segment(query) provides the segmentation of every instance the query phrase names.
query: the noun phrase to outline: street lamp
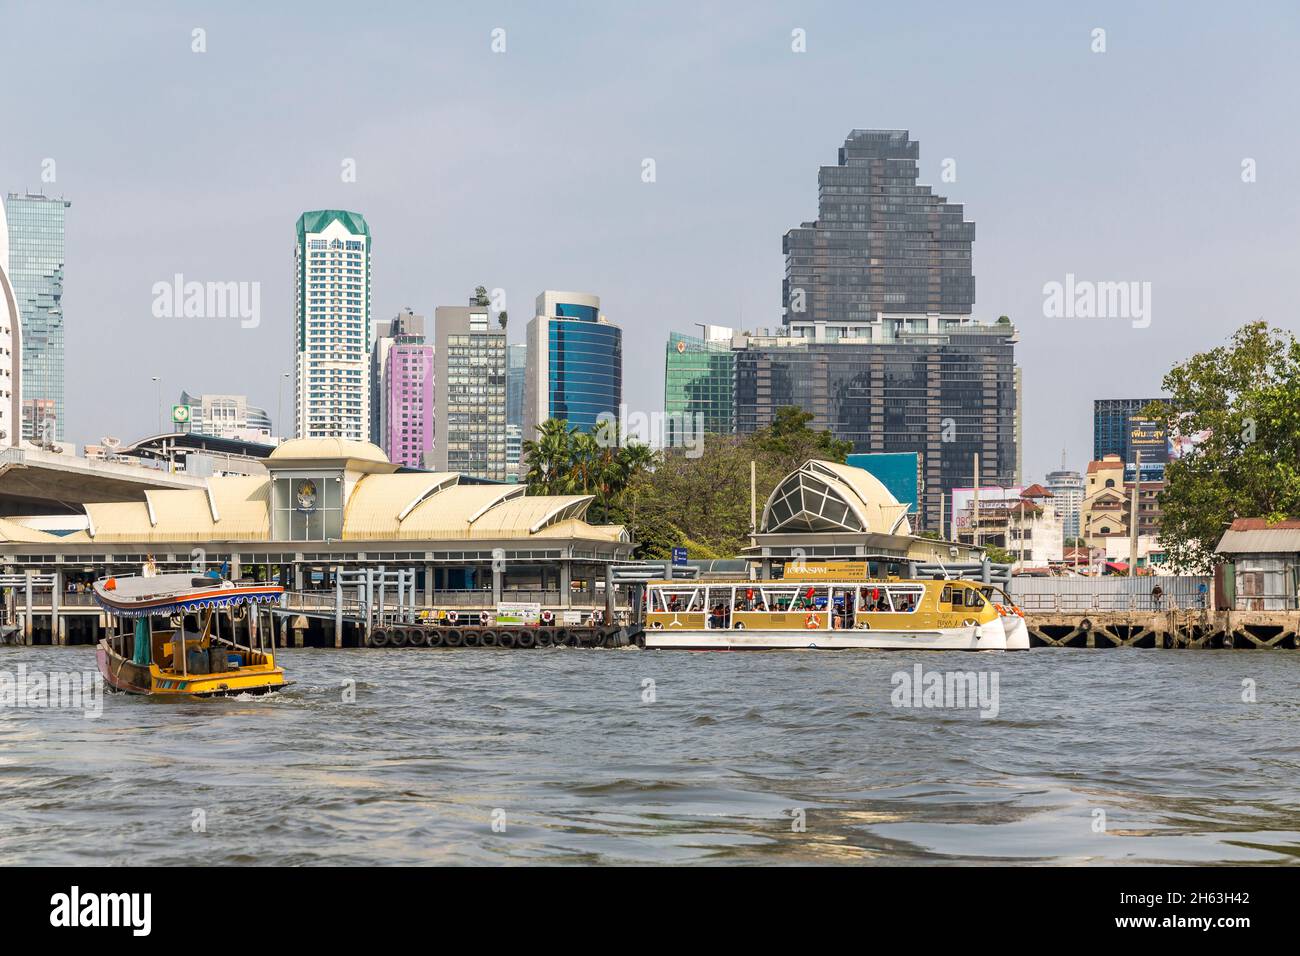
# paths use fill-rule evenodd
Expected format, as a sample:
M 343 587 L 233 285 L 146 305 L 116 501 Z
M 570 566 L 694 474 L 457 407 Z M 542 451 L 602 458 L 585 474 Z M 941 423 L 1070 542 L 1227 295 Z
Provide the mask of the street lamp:
M 157 404 L 158 426 L 158 434 L 162 435 L 163 429 L 162 401 L 161 396 L 161 376 L 152 376 L 151 379 L 157 386 Z
M 288 380 L 290 373 L 286 371 L 281 373 L 281 378 L 277 384 L 277 416 L 275 424 L 275 429 L 282 432 L 280 437 L 285 437 L 283 433 L 283 423 L 282 419 L 283 403 L 283 396 L 284 384 Z

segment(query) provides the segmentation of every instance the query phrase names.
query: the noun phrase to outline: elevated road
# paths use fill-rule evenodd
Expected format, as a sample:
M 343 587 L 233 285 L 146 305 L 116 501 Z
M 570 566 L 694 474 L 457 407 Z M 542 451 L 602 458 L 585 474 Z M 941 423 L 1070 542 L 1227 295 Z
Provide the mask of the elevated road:
M 31 448 L 7 448 L 0 451 L 0 516 L 77 513 L 85 503 L 102 502 L 142 501 L 148 489 L 179 489 L 204 487 L 202 478 L 139 466 L 102 461 Z

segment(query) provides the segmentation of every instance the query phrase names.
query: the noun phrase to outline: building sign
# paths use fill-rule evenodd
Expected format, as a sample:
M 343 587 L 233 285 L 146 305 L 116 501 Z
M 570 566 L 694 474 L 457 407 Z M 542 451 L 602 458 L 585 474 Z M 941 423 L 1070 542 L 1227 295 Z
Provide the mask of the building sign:
M 189 405 L 177 405 L 172 406 L 172 421 L 176 424 L 184 424 L 189 422 L 191 417 L 191 410 Z
M 867 579 L 870 575 L 870 563 L 865 561 L 820 561 L 787 564 L 784 568 L 782 580 L 815 580 L 819 578 L 852 579 Z
M 953 488 L 951 494 L 951 519 L 955 530 L 970 529 L 974 502 L 975 488 Z M 990 504 L 996 502 L 1019 502 L 1023 488 L 1018 486 L 1007 488 L 996 486 L 986 486 L 979 489 L 980 510 L 982 515 L 986 510 L 991 511 Z
M 1135 453 L 1140 453 L 1144 464 L 1158 462 L 1162 463 L 1168 461 L 1168 430 L 1165 424 L 1161 422 L 1136 416 L 1130 416 L 1128 423 L 1129 448 Z

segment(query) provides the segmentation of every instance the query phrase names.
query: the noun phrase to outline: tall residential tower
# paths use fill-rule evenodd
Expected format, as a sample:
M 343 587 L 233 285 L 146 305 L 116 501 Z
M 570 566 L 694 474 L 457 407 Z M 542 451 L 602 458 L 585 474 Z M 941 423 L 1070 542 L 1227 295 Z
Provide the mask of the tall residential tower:
M 506 330 L 493 322 L 488 306 L 473 304 L 466 306 L 442 306 L 435 308 L 434 380 L 435 436 L 432 468 L 437 471 L 450 471 L 498 481 L 506 481 Z
M 365 441 L 370 437 L 370 388 L 369 373 L 371 326 L 371 236 L 367 222 L 359 213 L 337 210 L 306 211 L 298 220 L 295 259 L 296 436 L 301 437 L 337 437 Z

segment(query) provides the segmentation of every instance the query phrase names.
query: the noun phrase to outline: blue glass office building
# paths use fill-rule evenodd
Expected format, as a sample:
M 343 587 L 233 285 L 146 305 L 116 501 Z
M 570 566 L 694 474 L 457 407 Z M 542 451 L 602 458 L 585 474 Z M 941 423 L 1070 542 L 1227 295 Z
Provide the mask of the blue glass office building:
M 552 319 L 548 324 L 549 417 L 565 419 L 583 431 L 591 431 L 602 413 L 617 415 L 621 401 L 622 367 L 621 329 L 608 324 L 598 324 L 593 321 Z
M 64 439 L 64 318 L 62 309 L 65 217 L 69 202 L 40 195 L 10 193 L 5 202 L 10 244 L 10 279 L 21 319 L 22 434 L 24 438 L 44 437 L 49 422 L 54 440 Z
M 600 313 L 599 298 L 588 294 L 547 291 L 538 296 L 536 318 L 529 323 L 525 390 L 525 439 L 536 437 L 535 426 L 549 418 L 564 419 L 584 433 L 594 430 L 602 413 L 618 417 L 622 398 L 622 329 L 604 320 Z

